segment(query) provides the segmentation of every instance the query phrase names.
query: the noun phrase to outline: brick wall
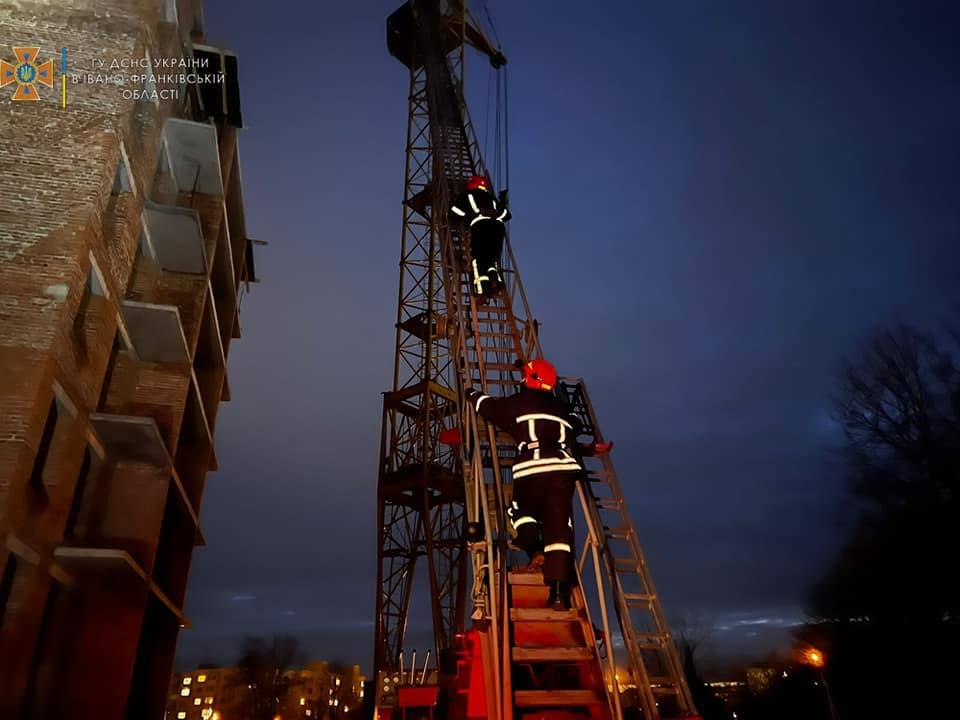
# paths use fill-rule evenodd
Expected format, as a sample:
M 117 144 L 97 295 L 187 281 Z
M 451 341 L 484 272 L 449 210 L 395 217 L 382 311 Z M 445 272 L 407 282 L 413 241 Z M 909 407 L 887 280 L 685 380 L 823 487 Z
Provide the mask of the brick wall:
M 210 435 L 226 373 L 223 364 L 234 329 L 237 289 L 247 248 L 236 172 L 236 139 L 233 127 L 216 127 L 226 197 L 170 195 L 159 167 L 164 122 L 172 116 L 205 122 L 203 111 L 184 97 L 154 102 L 126 98 L 115 84 L 69 83 L 67 109 L 60 108 L 59 48 L 67 47 L 71 71 L 94 72 L 94 60 L 183 57 L 203 34 L 193 23 L 193 1 L 176 0 L 180 24 L 165 21 L 165 0 L 72 0 L 0 2 L 0 57 L 13 61 L 12 45 L 41 47 L 40 60 L 55 60 L 55 89 L 40 88 L 40 102 L 13 102 L 11 87 L 0 89 L 0 578 L 10 568 L 13 580 L 0 599 L 0 717 L 160 718 L 178 630 L 187 622 L 181 612 L 193 545 L 202 537 L 196 522 L 207 472 L 215 462 Z M 198 209 L 208 261 L 207 276 L 170 272 L 139 252 L 143 205 L 148 200 Z M 176 308 L 188 346 L 190 365 L 153 362 L 139 355 L 123 318 L 127 299 Z M 120 166 L 128 176 L 126 187 L 113 191 Z M 156 423 L 156 435 L 143 431 L 144 423 Z M 222 271 L 227 257 L 237 274 Z M 229 325 L 217 334 L 216 317 Z

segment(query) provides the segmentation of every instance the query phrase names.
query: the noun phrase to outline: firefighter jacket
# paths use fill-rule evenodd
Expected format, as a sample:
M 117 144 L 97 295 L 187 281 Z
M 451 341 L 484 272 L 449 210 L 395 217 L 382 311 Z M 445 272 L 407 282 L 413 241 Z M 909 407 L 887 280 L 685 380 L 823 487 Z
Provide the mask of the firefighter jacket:
M 472 403 L 478 414 L 512 436 L 517 444 L 518 458 L 512 469 L 513 478 L 517 479 L 546 473 L 567 472 L 580 472 L 582 468 L 572 449 L 583 427 L 576 414 L 561 400 L 550 393 L 523 388 L 520 392 L 505 398 L 493 398 L 473 389 L 467 390 L 466 400 Z
M 465 192 L 456 198 L 450 208 L 451 220 L 457 223 L 461 222 L 471 229 L 477 222 L 492 221 L 503 223 L 511 219 L 510 211 L 506 207 L 502 206 L 493 194 L 485 190 L 475 189 Z

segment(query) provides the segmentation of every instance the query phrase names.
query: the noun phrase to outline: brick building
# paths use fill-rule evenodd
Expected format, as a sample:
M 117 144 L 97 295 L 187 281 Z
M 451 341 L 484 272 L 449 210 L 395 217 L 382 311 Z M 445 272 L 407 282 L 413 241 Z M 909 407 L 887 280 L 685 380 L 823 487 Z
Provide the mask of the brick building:
M 213 441 L 219 402 L 230 398 L 225 369 L 231 339 L 239 337 L 239 297 L 253 276 L 252 246 L 245 231 L 236 135 L 241 124 L 235 56 L 206 44 L 200 0 L 18 0 L 0 2 L 0 57 L 17 64 L 13 47 L 34 48 L 36 74 L 54 73 L 53 82 L 19 89 L 21 75 L 0 88 L 0 718 L 160 719 L 163 715 L 178 632 L 189 624 L 182 610 L 193 547 L 203 543 L 199 515 L 207 472 L 218 467 Z M 14 91 L 39 94 L 39 102 L 12 101 Z M 166 64 L 162 78 L 146 69 Z
M 344 666 L 323 662 L 311 662 L 302 668 L 287 670 L 284 674 L 289 688 L 277 705 L 276 714 L 283 720 L 336 720 L 340 718 L 363 717 L 365 679 L 358 666 Z M 249 690 L 241 670 L 233 667 L 202 666 L 190 672 L 174 674 L 170 684 L 166 716 L 167 720 L 223 720 L 248 717 L 246 710 Z

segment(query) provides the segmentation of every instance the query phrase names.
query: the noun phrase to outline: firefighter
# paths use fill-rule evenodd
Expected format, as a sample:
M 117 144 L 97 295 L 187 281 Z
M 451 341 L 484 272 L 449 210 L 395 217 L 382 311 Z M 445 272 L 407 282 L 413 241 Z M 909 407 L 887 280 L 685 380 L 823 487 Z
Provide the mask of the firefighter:
M 451 220 L 469 231 L 472 279 L 473 288 L 478 296 L 495 294 L 502 283 L 500 261 L 505 235 L 505 222 L 511 219 L 510 211 L 500 204 L 491 189 L 491 184 L 487 178 L 477 175 L 468 180 L 465 192 L 456 198 L 450 208 Z
M 529 556 L 532 570 L 542 565 L 544 580 L 549 587 L 548 608 L 569 610 L 572 575 L 573 528 L 572 519 L 573 493 L 584 469 L 574 453 L 595 455 L 609 451 L 609 444 L 578 445 L 576 439 L 582 428 L 581 421 L 569 406 L 552 393 L 557 380 L 557 372 L 549 362 L 539 359 L 523 364 L 524 385 L 518 393 L 505 398 L 492 398 L 472 388 L 466 392 L 466 400 L 472 403 L 478 414 L 512 436 L 517 444 L 517 459 L 512 468 L 513 482 L 513 499 L 507 513 L 517 534 L 516 542 Z

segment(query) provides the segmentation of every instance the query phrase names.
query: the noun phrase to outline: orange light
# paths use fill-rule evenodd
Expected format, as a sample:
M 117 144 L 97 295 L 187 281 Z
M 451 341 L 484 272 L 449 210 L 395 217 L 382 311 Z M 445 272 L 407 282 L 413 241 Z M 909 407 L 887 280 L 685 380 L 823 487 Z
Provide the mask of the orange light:
M 802 657 L 803 662 L 815 668 L 822 668 L 825 664 L 825 658 L 822 652 L 815 648 L 809 648 L 803 652 Z

